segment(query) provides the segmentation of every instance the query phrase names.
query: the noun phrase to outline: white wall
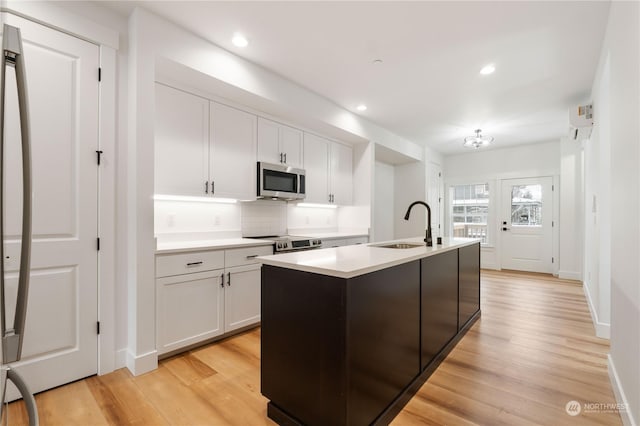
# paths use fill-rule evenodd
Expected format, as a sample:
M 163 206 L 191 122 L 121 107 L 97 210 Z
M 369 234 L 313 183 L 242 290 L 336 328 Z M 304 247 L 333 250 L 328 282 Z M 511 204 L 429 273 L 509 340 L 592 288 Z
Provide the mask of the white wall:
M 426 209 L 420 205 L 416 206 L 412 209 L 409 221 L 404 220 L 405 213 L 410 204 L 415 201 L 426 201 L 426 167 L 424 162 L 420 161 L 401 165 L 395 165 L 394 188 L 394 236 L 396 239 L 420 236 L 424 237 L 427 224 L 427 218 Z
M 374 221 L 373 232 L 373 241 L 387 241 L 395 238 L 394 226 L 395 220 L 394 211 L 395 199 L 394 195 L 395 191 L 395 166 L 377 161 L 375 163 L 375 196 L 373 217 Z
M 583 244 L 582 237 L 584 209 L 583 178 L 583 156 L 582 143 L 564 138 L 560 144 L 561 155 L 559 191 L 560 195 L 559 218 L 558 224 L 559 236 L 559 277 L 565 279 L 582 280 L 583 256 L 583 251 L 579 249 Z
M 488 244 L 481 247 L 481 267 L 488 269 L 500 269 L 500 239 L 498 233 L 498 221 L 500 202 L 501 180 L 506 179 L 545 176 L 552 176 L 557 181 L 561 170 L 560 159 L 560 141 L 552 141 L 506 148 L 471 151 L 467 153 L 445 156 L 444 161 L 445 193 L 446 201 L 444 211 L 444 226 L 446 235 L 450 235 L 449 206 L 449 189 L 451 185 L 465 184 L 488 183 L 490 192 L 490 204 L 488 222 Z M 573 249 L 582 252 L 581 248 L 577 246 Z M 556 242 L 558 237 L 553 237 Z
M 638 424 L 640 420 L 640 231 L 638 216 L 640 205 L 640 133 L 639 125 L 640 109 L 640 4 L 636 2 L 612 2 L 606 34 L 597 75 L 593 85 L 594 108 L 594 121 L 601 126 L 597 136 L 599 143 L 607 145 L 610 153 L 610 164 L 604 164 L 586 157 L 599 155 L 607 147 L 601 147 L 598 152 L 590 152 L 585 149 L 585 169 L 587 181 L 592 183 L 596 179 L 610 180 L 610 223 L 597 237 L 610 239 L 610 325 L 610 339 L 609 372 L 618 402 L 628 404 L 628 409 L 620 412 L 625 425 Z M 594 267 L 593 263 L 598 262 L 601 269 L 607 267 L 594 256 L 587 255 L 585 261 L 586 271 Z M 600 195 L 595 219 L 600 220 L 600 226 L 605 226 L 597 215 L 604 206 Z M 586 208 L 588 215 L 591 207 L 587 193 Z M 607 284 L 600 281 L 599 297 L 603 296 L 602 286 Z M 585 220 L 585 232 L 590 224 Z M 595 289 L 588 290 L 595 293 Z
M 592 92 L 595 116 L 591 139 L 583 142 L 584 148 L 585 173 L 584 178 L 585 185 L 584 208 L 585 219 L 584 228 L 584 289 L 594 322 L 596 333 L 599 337 L 610 338 L 611 253 L 611 154 L 610 101 L 610 58 L 607 51 L 600 61 Z

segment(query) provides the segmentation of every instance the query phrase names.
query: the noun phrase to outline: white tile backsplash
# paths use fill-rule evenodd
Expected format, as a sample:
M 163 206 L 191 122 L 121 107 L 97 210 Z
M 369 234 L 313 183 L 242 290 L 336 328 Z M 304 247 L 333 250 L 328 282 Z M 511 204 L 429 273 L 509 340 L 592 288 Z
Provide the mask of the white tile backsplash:
M 241 203 L 229 204 L 202 202 L 170 201 L 155 200 L 154 205 L 155 235 L 181 233 L 189 233 L 234 232 L 241 233 Z
M 287 208 L 287 225 L 291 230 L 292 228 L 299 229 L 303 228 L 316 229 L 337 230 L 338 226 L 338 209 L 309 207 L 298 207 L 296 204 L 290 203 Z
M 244 237 L 271 236 L 287 234 L 287 205 L 285 201 L 267 200 L 257 200 L 259 201 L 247 202 L 242 203 L 241 224 L 242 233 Z

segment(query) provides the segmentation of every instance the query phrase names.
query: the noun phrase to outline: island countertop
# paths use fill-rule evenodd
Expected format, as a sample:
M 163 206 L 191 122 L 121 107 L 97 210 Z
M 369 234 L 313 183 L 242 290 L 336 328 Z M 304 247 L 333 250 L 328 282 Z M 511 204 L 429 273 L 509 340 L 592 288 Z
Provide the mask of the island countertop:
M 435 238 L 433 247 L 427 247 L 424 242 L 424 237 L 415 237 L 397 240 L 373 243 L 365 245 L 356 245 L 303 251 L 258 257 L 262 264 L 342 278 L 351 278 L 405 263 L 437 254 L 478 243 L 479 239 L 463 238 L 443 238 L 443 244 L 437 246 Z M 384 248 L 378 246 L 399 243 L 421 244 L 419 247 L 402 249 Z

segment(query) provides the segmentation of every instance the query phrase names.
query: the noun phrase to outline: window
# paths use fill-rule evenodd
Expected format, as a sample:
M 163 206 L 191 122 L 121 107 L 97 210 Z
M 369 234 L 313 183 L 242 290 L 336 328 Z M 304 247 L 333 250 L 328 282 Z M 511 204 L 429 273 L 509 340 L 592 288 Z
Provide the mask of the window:
M 451 199 L 451 236 L 456 237 L 479 238 L 483 244 L 487 243 L 487 228 L 489 205 L 489 184 L 483 184 L 459 185 L 452 186 L 450 191 Z
M 512 187 L 511 202 L 511 224 L 514 226 L 542 226 L 542 185 L 536 184 L 534 185 L 518 185 Z

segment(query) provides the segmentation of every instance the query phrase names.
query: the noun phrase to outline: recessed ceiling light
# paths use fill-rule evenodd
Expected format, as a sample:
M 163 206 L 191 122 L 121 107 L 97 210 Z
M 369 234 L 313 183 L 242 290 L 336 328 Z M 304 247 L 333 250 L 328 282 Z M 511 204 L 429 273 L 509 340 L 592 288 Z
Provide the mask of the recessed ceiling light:
M 363 111 L 367 110 L 367 106 L 363 104 L 360 104 L 355 108 L 359 111 Z
M 488 75 L 493 73 L 494 71 L 495 73 L 495 65 L 493 64 L 489 64 L 485 66 L 480 70 L 480 74 L 484 75 Z
M 240 47 L 245 47 L 248 45 L 248 41 L 246 37 L 239 33 L 235 33 L 232 39 L 232 42 L 235 46 Z

